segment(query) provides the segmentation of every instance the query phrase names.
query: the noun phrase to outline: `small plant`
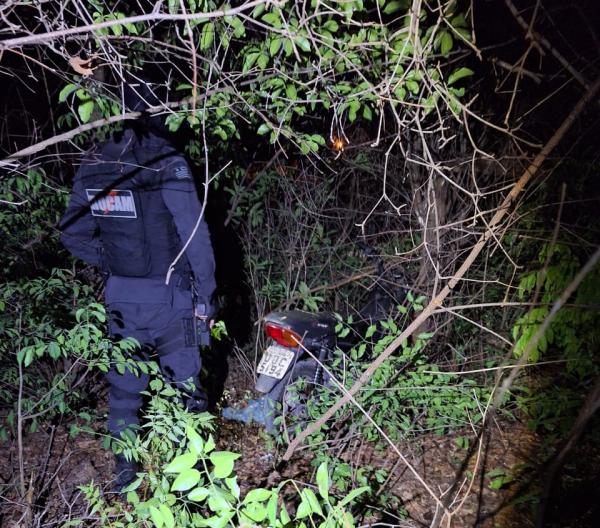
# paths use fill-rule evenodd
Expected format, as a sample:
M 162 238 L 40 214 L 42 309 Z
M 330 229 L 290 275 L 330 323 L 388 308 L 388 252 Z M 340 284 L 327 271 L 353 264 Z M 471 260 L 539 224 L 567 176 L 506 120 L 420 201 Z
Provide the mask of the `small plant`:
M 235 472 L 235 461 L 241 457 L 238 453 L 218 450 L 211 432 L 213 428 L 212 418 L 207 412 L 199 415 L 190 413 L 179 404 L 180 393 L 160 379 L 154 379 L 149 392 L 151 398 L 145 422 L 138 435 L 128 435 L 114 447 L 128 457 L 140 461 L 144 469 L 125 491 L 126 501 L 108 505 L 95 484 L 82 487 L 90 507 L 90 514 L 96 515 L 101 522 L 110 518 L 110 526 L 141 527 L 151 525 L 156 528 L 217 527 L 233 526 L 306 527 L 317 525 L 330 528 L 355 526 L 349 508 L 356 499 L 370 490 L 367 485 L 353 490 L 346 496 L 338 499 L 331 492 L 331 480 L 327 463 L 322 463 L 316 471 L 316 486 L 304 486 L 295 481 L 285 480 L 273 488 L 254 488 L 242 497 Z M 294 490 L 295 500 L 289 501 L 289 491 Z M 70 526 L 77 526 L 72 520 Z

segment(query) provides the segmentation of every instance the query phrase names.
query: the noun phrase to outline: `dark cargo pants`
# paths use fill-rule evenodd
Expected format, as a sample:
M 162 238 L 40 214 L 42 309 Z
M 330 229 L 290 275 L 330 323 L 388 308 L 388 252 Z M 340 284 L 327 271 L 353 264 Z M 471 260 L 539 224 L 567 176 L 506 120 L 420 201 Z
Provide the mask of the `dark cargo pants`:
M 152 353 L 156 353 L 164 377 L 175 385 L 183 386 L 183 382 L 191 381 L 196 389 L 189 397 L 190 402 L 205 399 L 199 383 L 201 361 L 195 335 L 192 297 L 189 289 L 182 289 L 177 286 L 178 277 L 173 277 L 170 285 L 164 285 L 164 278 L 135 278 L 112 276 L 107 281 L 105 295 L 111 336 L 116 339 L 132 337 L 138 340 L 142 348 L 133 356 L 146 361 Z M 142 404 L 141 392 L 148 388 L 149 376 L 143 373 L 135 374 L 127 370 L 120 375 L 114 367 L 106 376 L 110 385 L 109 398 L 108 429 L 115 438 L 124 430 L 139 425 L 139 411 Z

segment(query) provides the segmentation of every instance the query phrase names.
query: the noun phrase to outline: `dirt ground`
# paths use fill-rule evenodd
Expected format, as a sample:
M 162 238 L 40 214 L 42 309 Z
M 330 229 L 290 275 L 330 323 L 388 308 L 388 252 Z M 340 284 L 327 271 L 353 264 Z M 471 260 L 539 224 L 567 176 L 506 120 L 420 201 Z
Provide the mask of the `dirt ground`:
M 494 433 L 480 443 L 464 431 L 459 436 L 469 437 L 469 449 L 457 442 L 458 435 L 426 435 L 410 442 L 403 442 L 398 447 L 423 482 L 390 449 L 378 452 L 372 445 L 359 441 L 350 443 L 342 456 L 354 467 L 369 465 L 386 470 L 387 480 L 375 490 L 378 496 L 383 493 L 400 498 L 403 511 L 391 512 L 391 518 L 402 519 L 391 524 L 389 515 L 379 513 L 363 520 L 363 526 L 373 525 L 377 522 L 387 522 L 386 526 L 418 527 L 430 525 L 436 513 L 436 504 L 424 485 L 444 499 L 445 507 L 453 513 L 450 526 L 457 527 L 507 528 L 532 526 L 527 504 L 533 490 L 527 486 L 528 474 L 535 461 L 538 439 L 519 422 L 496 423 Z M 59 526 L 70 518 L 87 515 L 88 508 L 79 487 L 93 481 L 106 490 L 110 487 L 114 465 L 113 456 L 101 446 L 103 424 L 96 423 L 97 434 L 81 433 L 71 439 L 65 426 L 53 427 L 25 436 L 23 449 L 26 500 L 19 500 L 20 474 L 16 444 L 3 445 L 0 461 L 0 526 L 8 528 L 48 527 Z M 218 448 L 242 453 L 242 458 L 235 463 L 242 494 L 252 487 L 273 485 L 283 477 L 310 482 L 313 469 L 302 453 L 284 467 L 275 468 L 280 455 L 273 440 L 256 426 L 224 421 L 217 418 Z M 226 386 L 226 403 L 243 405 L 242 399 L 248 396 L 252 381 L 233 363 Z M 510 480 L 496 490 L 491 488 L 499 483 L 498 478 Z

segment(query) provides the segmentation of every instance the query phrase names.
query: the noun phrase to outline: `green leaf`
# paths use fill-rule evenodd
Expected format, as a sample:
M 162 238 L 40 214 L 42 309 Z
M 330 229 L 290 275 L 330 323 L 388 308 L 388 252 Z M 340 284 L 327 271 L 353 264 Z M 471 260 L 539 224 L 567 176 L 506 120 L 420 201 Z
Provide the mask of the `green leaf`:
M 208 506 L 212 511 L 217 512 L 226 512 L 231 510 L 231 504 L 229 499 L 230 495 L 225 493 L 226 492 L 217 486 L 212 486 L 211 490 L 211 494 L 208 500 Z
M 291 519 L 287 510 L 284 503 L 282 506 L 280 513 L 280 518 L 281 522 L 284 526 L 288 525 L 291 521 Z
M 255 51 L 256 52 L 251 52 L 247 54 L 244 60 L 243 69 L 242 68 L 243 73 L 245 73 L 249 71 L 252 67 L 260 55 L 260 53 Z
M 205 24 L 202 30 L 200 41 L 200 49 L 205 50 L 210 47 L 213 42 L 214 38 L 214 23 L 210 22 Z
M 203 453 L 204 442 L 200 436 L 192 427 L 188 425 L 186 429 L 186 435 L 190 443 L 191 452 L 197 455 Z
M 278 496 L 277 492 L 273 491 L 267 505 L 267 512 L 271 527 L 276 525 L 277 514 Z
M 320 145 L 324 146 L 326 143 L 325 138 L 322 136 L 318 134 L 313 134 L 309 136 L 311 141 Z
M 180 473 L 173 483 L 171 487 L 171 491 L 186 491 L 192 488 L 199 482 L 201 475 L 199 471 L 195 469 L 186 469 Z
M 115 25 L 110 28 L 115 36 L 121 36 L 123 31 L 122 25 Z M 110 17 L 113 19 L 116 17 Z
M 255 525 L 255 523 L 260 523 L 266 518 L 268 514 L 267 510 L 263 504 L 255 502 L 247 505 L 241 512 L 243 516 L 247 518 Z
M 309 40 L 305 37 L 300 36 L 295 39 L 296 44 L 305 52 L 309 52 L 311 48 Z
M 90 100 L 83 103 L 78 106 L 78 114 L 80 118 L 83 123 L 87 123 L 90 119 L 94 108 L 94 101 Z
M 226 141 L 228 137 L 227 134 L 224 129 L 220 126 L 216 126 L 216 127 L 212 129 L 212 131 L 213 135 L 217 136 L 224 141 Z
M 310 505 L 311 512 L 319 515 L 324 516 L 318 499 L 313 490 L 309 488 L 305 488 L 302 493 Z
M 448 79 L 448 85 L 451 85 L 463 78 L 473 75 L 474 71 L 470 69 L 465 67 L 461 67 L 453 72 Z
M 504 483 L 504 480 L 501 476 L 500 478 L 494 479 L 490 482 L 489 487 L 489 488 L 493 490 L 497 490 L 501 488 Z
M 293 47 L 292 43 L 290 39 L 285 39 L 283 45 L 286 56 L 290 56 L 293 52 Z
M 233 469 L 235 460 L 241 456 L 236 453 L 225 451 L 218 451 L 210 454 L 210 459 L 214 466 L 214 474 L 216 478 L 224 478 L 228 477 L 231 473 Z
M 418 93 L 419 89 L 419 85 L 416 81 L 412 80 L 407 80 L 406 82 L 406 86 L 411 93 L 416 94 Z
M 251 17 L 257 19 L 265 10 L 265 5 L 264 3 L 256 6 L 252 12 Z
M 328 21 L 324 23 L 323 28 L 328 31 L 332 33 L 334 33 L 338 31 L 339 27 L 338 23 L 334 20 L 328 20 Z
M 299 505 L 296 512 L 296 519 L 301 519 L 310 515 L 311 513 L 311 509 L 310 504 L 307 500 L 302 500 L 302 501 Z
M 205 453 L 208 453 L 213 450 L 216 446 L 214 439 L 212 435 L 211 436 L 210 434 L 208 439 L 205 443 L 204 448 Z
M 162 528 L 164 521 L 163 517 L 161 513 L 156 507 L 150 505 L 149 509 L 151 518 L 156 528 Z
M 449 32 L 444 31 L 441 36 L 440 43 L 440 50 L 441 54 L 445 56 L 446 55 L 451 51 L 453 45 L 453 41 L 452 37 Z
M 319 493 L 324 499 L 328 500 L 329 481 L 329 477 L 328 473 L 327 462 L 324 462 L 318 467 L 316 475 L 316 480 L 318 487 Z
M 300 144 L 300 150 L 303 155 L 305 155 L 309 154 L 311 150 L 310 143 L 305 141 L 301 141 Z
M 352 502 L 361 495 L 366 492 L 370 492 L 370 487 L 368 486 L 364 486 L 359 488 L 358 488 L 351 491 L 343 500 L 339 502 L 338 506 L 344 506 Z
M 385 8 L 383 9 L 383 13 L 386 14 L 392 14 L 400 10 L 401 9 L 406 9 L 407 6 L 405 1 L 392 1 L 391 2 L 387 2 Z
M 464 28 L 468 27 L 468 24 L 463 14 L 459 14 L 452 19 L 450 23 L 455 28 Z
M 286 87 L 286 95 L 292 100 L 296 100 L 297 98 L 297 92 L 296 88 L 294 84 L 288 84 Z
M 159 507 L 160 512 L 164 521 L 164 524 L 166 528 L 175 528 L 175 522 L 174 517 L 170 509 L 167 505 L 163 504 L 162 503 Z
M 204 487 L 199 487 L 194 489 L 188 494 L 188 498 L 193 501 L 200 502 L 206 499 L 211 493 L 209 489 Z
M 406 89 L 402 86 L 398 86 L 394 91 L 394 95 L 396 96 L 398 100 L 403 101 L 405 100 L 406 94 Z
M 68 84 L 60 91 L 58 100 L 62 103 L 66 101 L 67 97 L 74 91 L 78 88 L 76 85 L 71 83 L 72 84 Z
M 55 360 L 59 358 L 61 354 L 61 350 L 59 346 L 56 342 L 50 342 L 47 347 L 47 351 L 51 358 Z
M 261 502 L 271 498 L 272 494 L 272 491 L 264 488 L 257 488 L 249 491 L 244 499 L 243 504 L 247 504 L 253 502 Z
M 234 476 L 225 479 L 225 483 L 232 494 L 236 499 L 239 499 L 240 495 L 240 488 L 238 483 L 237 482 L 237 478 L 238 477 Z
M 271 12 L 264 15 L 262 18 L 263 21 L 277 29 L 281 29 L 281 19 L 279 15 L 279 14 Z
M 267 133 L 271 130 L 271 127 L 266 123 L 264 123 L 260 125 L 257 131 L 257 134 L 260 135 L 264 135 Z
M 233 17 L 230 21 L 230 22 L 234 29 L 234 37 L 239 38 L 245 35 L 245 27 L 242 21 L 237 17 Z
M 257 66 L 262 70 L 263 70 L 267 67 L 269 60 L 269 56 L 265 53 L 261 53 L 257 60 Z
M 138 33 L 137 27 L 135 24 L 131 23 L 125 23 L 124 26 L 127 30 L 129 33 L 137 35 Z
M 32 362 L 35 356 L 34 355 L 34 348 L 32 347 L 27 347 L 23 364 L 25 366 L 23 367 L 28 367 Z
M 164 470 L 165 473 L 179 473 L 187 469 L 191 468 L 197 463 L 198 459 L 197 454 L 189 452 L 182 455 L 178 456 L 169 463 Z
M 141 484 L 142 483 L 144 479 L 144 475 L 142 474 L 141 476 L 136 479 L 120 491 L 122 492 L 120 493 L 127 493 L 135 491 Z
M 271 41 L 269 48 L 269 52 L 271 56 L 272 57 L 276 55 L 281 47 L 282 43 L 282 38 L 280 37 L 273 37 Z

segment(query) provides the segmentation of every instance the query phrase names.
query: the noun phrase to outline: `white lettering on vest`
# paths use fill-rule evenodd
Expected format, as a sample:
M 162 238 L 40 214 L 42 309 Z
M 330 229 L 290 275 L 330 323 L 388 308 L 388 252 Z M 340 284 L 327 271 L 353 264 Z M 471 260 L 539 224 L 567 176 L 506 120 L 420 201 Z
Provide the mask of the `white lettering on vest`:
M 115 189 L 109 191 L 98 189 L 86 189 L 87 198 L 90 204 L 90 210 L 93 216 L 102 217 L 137 218 L 137 214 L 135 202 L 132 191 Z

